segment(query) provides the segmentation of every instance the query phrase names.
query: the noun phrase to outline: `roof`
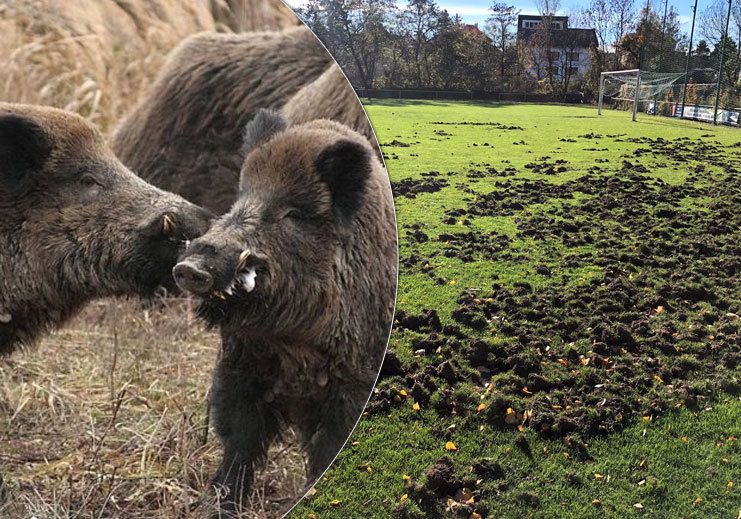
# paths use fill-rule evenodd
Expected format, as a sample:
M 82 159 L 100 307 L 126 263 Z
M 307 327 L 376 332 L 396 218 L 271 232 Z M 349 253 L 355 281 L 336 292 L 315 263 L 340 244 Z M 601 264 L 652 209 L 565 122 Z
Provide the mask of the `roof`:
M 595 29 L 587 28 L 570 28 L 561 30 L 551 30 L 552 46 L 557 47 L 589 48 L 598 44 Z M 517 34 L 518 41 L 527 41 L 539 30 L 535 29 L 525 29 L 519 26 Z
M 518 26 L 521 26 L 521 21 L 526 20 L 541 21 L 545 17 L 538 15 L 524 15 L 520 14 L 522 15 L 518 15 Z M 563 21 L 566 27 L 568 24 L 568 16 L 550 16 L 551 21 Z

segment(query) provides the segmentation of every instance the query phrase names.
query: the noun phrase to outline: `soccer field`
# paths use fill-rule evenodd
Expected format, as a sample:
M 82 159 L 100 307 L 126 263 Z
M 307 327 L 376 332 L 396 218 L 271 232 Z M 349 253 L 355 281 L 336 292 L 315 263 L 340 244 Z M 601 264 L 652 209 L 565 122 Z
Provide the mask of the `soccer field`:
M 400 239 L 401 274 L 395 327 L 379 385 L 357 430 L 314 494 L 294 512 L 297 517 L 624 517 L 735 517 L 739 514 L 741 459 L 741 414 L 739 368 L 741 201 L 741 130 L 644 116 L 632 124 L 628 113 L 608 111 L 600 118 L 592 107 L 398 101 L 369 101 L 366 107 L 382 144 L 394 188 Z

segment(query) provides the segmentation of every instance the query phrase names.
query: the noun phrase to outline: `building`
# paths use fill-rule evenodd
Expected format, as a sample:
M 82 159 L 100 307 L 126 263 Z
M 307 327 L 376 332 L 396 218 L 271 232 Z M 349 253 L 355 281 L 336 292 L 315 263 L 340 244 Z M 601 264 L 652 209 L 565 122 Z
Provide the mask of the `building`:
M 553 68 L 553 75 L 559 78 L 566 76 L 573 78 L 583 77 L 589 70 L 592 54 L 598 43 L 595 30 L 588 28 L 569 28 L 568 23 L 568 16 L 552 16 L 546 17 L 534 15 L 518 15 L 517 46 L 527 65 L 526 72 L 538 79 L 544 79 L 547 75 L 549 66 Z M 548 23 L 550 28 L 546 30 Z

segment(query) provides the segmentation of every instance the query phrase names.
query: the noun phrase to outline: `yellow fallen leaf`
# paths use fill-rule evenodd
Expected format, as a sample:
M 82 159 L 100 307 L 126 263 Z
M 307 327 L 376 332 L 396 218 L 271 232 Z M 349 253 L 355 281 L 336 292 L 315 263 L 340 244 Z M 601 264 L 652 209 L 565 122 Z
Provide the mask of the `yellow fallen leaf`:
M 468 504 L 474 504 L 474 496 L 471 490 L 465 487 L 456 493 L 455 500 L 461 503 Z
M 469 519 L 482 519 L 482 515 L 476 512 L 472 512 L 470 516 L 469 515 Z
M 445 449 L 448 451 L 457 451 L 457 446 L 452 441 L 448 441 L 445 445 Z
M 568 367 L 569 364 L 568 361 L 562 358 L 560 358 L 556 360 L 558 363 L 565 367 Z
M 598 473 L 594 473 L 594 478 L 598 480 L 600 480 L 604 478 L 604 476 L 602 474 Z
M 404 389 L 403 389 L 399 391 L 399 394 L 404 397 L 406 397 L 408 394 L 406 390 Z
M 694 507 L 695 506 L 699 506 L 701 503 L 702 505 L 703 500 L 699 495 L 693 502 Z
M 341 505 L 341 501 L 339 500 L 332 500 L 331 502 L 330 500 L 330 505 L 334 508 L 336 508 L 340 506 Z
M 642 509 L 644 508 L 642 504 L 640 503 L 636 503 L 632 506 L 637 509 Z
M 593 499 L 591 503 L 592 505 L 596 507 L 600 507 L 601 505 L 601 501 L 598 499 Z
M 406 482 L 409 482 L 411 480 L 411 476 L 406 474 L 405 474 L 402 476 L 402 480 Z
M 417 412 L 421 410 L 419 403 L 415 402 L 412 406 L 413 411 Z
M 486 404 L 482 402 L 477 407 L 477 412 L 480 412 L 486 409 Z
M 401 503 L 405 502 L 408 498 L 408 494 L 403 494 L 400 499 L 400 501 Z
M 735 483 L 731 480 L 729 480 L 727 484 L 727 488 L 731 489 L 732 487 L 733 489 L 734 484 Z

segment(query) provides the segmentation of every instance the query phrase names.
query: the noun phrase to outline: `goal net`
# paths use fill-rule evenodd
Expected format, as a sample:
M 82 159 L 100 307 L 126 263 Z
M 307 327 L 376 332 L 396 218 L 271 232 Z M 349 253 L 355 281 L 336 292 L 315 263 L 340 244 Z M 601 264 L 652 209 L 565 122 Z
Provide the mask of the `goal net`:
M 639 111 L 653 115 L 661 115 L 737 126 L 741 126 L 741 87 L 719 88 L 717 83 L 694 83 L 692 70 L 686 79 L 684 73 L 664 73 L 644 71 L 636 69 L 601 73 L 598 110 L 600 115 L 605 102 L 617 109 L 632 110 L 634 122 Z
M 682 93 L 676 91 L 676 86 L 683 87 L 685 73 L 664 73 L 645 71 L 636 69 L 620 71 L 606 72 L 601 73 L 599 97 L 599 114 L 605 102 L 609 102 L 613 107 L 618 109 L 633 110 L 633 119 L 639 110 L 652 114 L 662 113 L 666 115 L 673 115 L 677 104 L 682 102 Z

